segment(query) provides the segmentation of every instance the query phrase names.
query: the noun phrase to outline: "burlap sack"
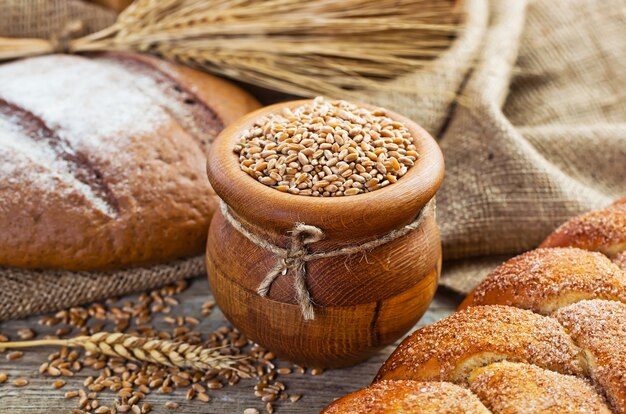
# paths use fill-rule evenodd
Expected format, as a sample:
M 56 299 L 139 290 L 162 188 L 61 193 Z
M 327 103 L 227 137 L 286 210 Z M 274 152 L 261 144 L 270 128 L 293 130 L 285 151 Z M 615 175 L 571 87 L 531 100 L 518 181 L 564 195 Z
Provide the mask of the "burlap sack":
M 489 270 L 509 256 L 534 247 L 551 231 L 569 217 L 586 210 L 599 207 L 626 193 L 623 179 L 626 174 L 626 100 L 623 92 L 626 58 L 626 18 L 622 0 L 593 1 L 589 0 L 462 0 L 466 15 L 463 32 L 450 50 L 424 70 L 396 80 L 387 89 L 362 98 L 405 114 L 421 124 L 439 139 L 446 159 L 447 175 L 438 199 L 438 213 L 446 260 L 442 283 L 460 292 L 467 292 Z M 203 272 L 202 260 L 196 257 L 188 262 L 107 274 L 52 272 L 39 273 L 6 270 L 0 273 L 0 319 L 44 311 L 150 287 Z M 50 35 L 42 32 L 16 32 L 7 14 L 0 13 L 0 35 Z M 33 18 L 31 30 L 40 30 L 40 18 Z M 46 0 L 39 0 L 31 4 L 51 4 Z M 57 0 L 53 3 L 75 3 Z
M 0 320 L 18 318 L 23 316 L 61 309 L 93 301 L 102 300 L 127 293 L 155 288 L 186 278 L 203 274 L 205 272 L 204 255 L 192 258 L 146 268 L 133 268 L 112 272 L 71 272 L 59 270 L 44 270 L 40 271 L 0 268 Z
M 0 37 L 25 37 L 48 38 L 61 32 L 67 23 L 71 21 L 80 20 L 83 24 L 85 32 L 90 33 L 105 28 L 114 22 L 116 18 L 115 13 L 100 6 L 84 2 L 80 0 L 5 0 L 0 2 Z
M 446 177 L 438 198 L 438 219 L 441 229 L 446 261 L 442 284 L 465 294 L 490 270 L 508 256 L 536 247 L 544 237 L 569 217 L 590 209 L 601 207 L 626 194 L 626 26 L 626 11 L 623 0 L 592 1 L 588 0 L 464 0 L 468 18 L 464 33 L 453 48 L 426 71 L 397 80 L 397 89 L 424 91 L 419 100 L 400 93 L 378 95 L 374 101 L 410 116 L 439 138 L 446 159 Z M 460 94 L 456 106 L 446 91 L 458 90 Z

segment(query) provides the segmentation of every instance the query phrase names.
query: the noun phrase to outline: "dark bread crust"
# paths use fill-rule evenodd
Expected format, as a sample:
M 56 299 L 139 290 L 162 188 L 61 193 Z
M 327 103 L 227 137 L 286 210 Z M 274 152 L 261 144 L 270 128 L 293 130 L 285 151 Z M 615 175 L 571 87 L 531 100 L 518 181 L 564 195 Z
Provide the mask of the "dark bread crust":
M 128 72 L 130 78 L 140 64 L 143 79 L 153 78 L 160 85 L 180 90 L 180 113 L 172 113 L 177 99 L 164 90 L 145 91 L 155 95 L 152 103 L 169 115 L 142 134 L 121 137 L 124 146 L 118 152 L 130 160 L 120 167 L 114 147 L 105 153 L 83 146 L 83 136 L 64 137 L 68 134 L 66 125 L 48 124 L 31 109 L 6 99 L 0 87 L 0 132 L 16 133 L 42 147 L 52 163 L 62 162 L 69 172 L 66 182 L 53 176 L 54 188 L 37 185 L 55 167 L 41 162 L 28 162 L 26 175 L 21 167 L 20 180 L 9 174 L 0 174 L 0 266 L 29 268 L 55 268 L 71 270 L 104 270 L 166 262 L 203 253 L 209 223 L 218 201 L 206 178 L 204 152 L 217 133 L 236 118 L 258 107 L 258 103 L 247 93 L 220 79 L 151 57 L 127 54 L 104 54 L 89 57 L 48 56 L 11 63 L 0 68 L 22 72 L 22 68 L 33 73 L 33 80 L 40 82 L 45 73 L 37 73 L 41 65 L 80 65 L 84 62 L 101 63 Z M 0 144 L 0 162 L 7 168 L 19 156 L 26 160 L 30 146 L 23 143 L 17 148 Z M 114 119 L 117 111 L 130 110 L 123 105 L 112 112 L 102 111 L 102 117 Z M 98 102 L 70 102 L 81 112 L 81 107 L 100 104 Z M 190 105 L 184 102 L 191 94 L 196 102 Z M 199 129 L 192 133 L 189 122 L 195 123 Z M 76 78 L 74 87 L 80 88 L 83 80 Z M 28 82 L 28 76 L 20 77 L 16 82 Z M 111 83 L 112 90 L 123 86 Z M 184 121 L 179 114 L 189 114 Z M 133 91 L 140 96 L 144 91 Z

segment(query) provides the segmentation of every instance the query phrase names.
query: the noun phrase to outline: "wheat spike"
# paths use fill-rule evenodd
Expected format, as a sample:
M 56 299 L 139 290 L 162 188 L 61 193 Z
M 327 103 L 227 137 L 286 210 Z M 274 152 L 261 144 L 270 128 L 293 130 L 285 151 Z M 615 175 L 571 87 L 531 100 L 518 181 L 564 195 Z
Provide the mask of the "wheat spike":
M 0 349 L 15 348 L 23 348 L 54 345 L 72 347 L 81 347 L 93 354 L 102 354 L 134 361 L 147 362 L 171 367 L 188 368 L 199 371 L 208 371 L 214 369 L 228 369 L 237 370 L 236 366 L 246 357 L 223 355 L 219 352 L 219 348 L 207 348 L 200 345 L 194 345 L 183 342 L 141 337 L 128 334 L 101 332 L 90 336 L 80 336 L 68 339 L 48 339 L 27 341 L 5 342 L 0 342 Z
M 380 88 L 384 81 L 422 68 L 449 47 L 458 28 L 457 1 L 450 0 L 219 0 L 135 0 L 118 18 L 112 26 L 94 34 L 61 43 L 61 50 L 73 53 L 114 50 L 148 52 L 217 74 L 289 93 L 306 96 L 326 95 L 333 97 L 349 97 L 352 91 Z M 14 39 L 0 38 L 0 60 L 53 52 L 55 46 L 50 42 L 39 39 Z

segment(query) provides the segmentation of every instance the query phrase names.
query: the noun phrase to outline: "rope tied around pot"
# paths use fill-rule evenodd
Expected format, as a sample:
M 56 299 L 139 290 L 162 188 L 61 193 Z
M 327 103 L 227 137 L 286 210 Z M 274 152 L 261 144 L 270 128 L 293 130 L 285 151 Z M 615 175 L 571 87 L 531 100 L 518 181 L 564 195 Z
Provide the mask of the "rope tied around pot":
M 351 245 L 337 249 L 321 252 L 309 253 L 308 245 L 323 240 L 325 236 L 324 232 L 318 227 L 297 222 L 289 233 L 289 243 L 287 248 L 280 247 L 258 235 L 251 232 L 229 212 L 229 208 L 223 200 L 220 201 L 220 210 L 227 221 L 241 234 L 254 244 L 274 254 L 278 259 L 259 285 L 256 292 L 263 297 L 267 297 L 271 286 L 278 276 L 285 275 L 291 270 L 293 274 L 293 281 L 297 299 L 304 320 L 313 320 L 315 316 L 314 305 L 306 284 L 306 263 L 315 260 L 359 253 L 369 251 L 404 236 L 420 227 L 430 211 L 434 211 L 436 207 L 435 197 L 422 208 L 415 219 L 410 223 L 398 229 L 392 231 L 380 237 L 358 245 Z

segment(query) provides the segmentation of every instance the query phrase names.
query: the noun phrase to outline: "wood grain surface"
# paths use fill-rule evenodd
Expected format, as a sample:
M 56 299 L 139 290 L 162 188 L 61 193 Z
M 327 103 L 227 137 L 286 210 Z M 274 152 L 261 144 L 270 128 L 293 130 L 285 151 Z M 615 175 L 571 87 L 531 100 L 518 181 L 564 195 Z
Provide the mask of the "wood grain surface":
M 0 385 L 0 413 L 5 414 L 53 414 L 68 413 L 76 407 L 76 401 L 64 399 L 63 395 L 65 391 L 79 388 L 86 377 L 96 372 L 85 369 L 72 378 L 67 378 L 67 384 L 62 390 L 54 390 L 51 385 L 54 379 L 40 375 L 37 369 L 55 349 L 51 347 L 27 350 L 23 358 L 16 361 L 7 361 L 4 354 L 0 354 L 0 372 L 6 372 L 11 378 L 26 377 L 31 383 L 23 388 L 15 388 L 8 382 Z M 365 362 L 350 368 L 329 370 L 318 376 L 309 374 L 281 376 L 287 386 L 287 392 L 291 394 L 303 394 L 302 399 L 294 403 L 289 401 L 275 402 L 275 413 L 317 413 L 334 399 L 367 385 L 373 378 L 382 363 L 398 343 L 384 349 Z M 153 405 L 153 413 L 173 413 L 194 414 L 243 413 L 244 408 L 256 408 L 263 414 L 265 405 L 254 394 L 254 380 L 242 380 L 238 385 L 210 392 L 212 400 L 207 403 L 185 400 L 184 390 L 168 395 L 153 393 L 145 399 Z M 197 329 L 202 332 L 208 332 L 227 324 L 218 308 L 207 318 L 201 318 L 201 305 L 209 299 L 211 294 L 205 276 L 194 280 L 189 289 L 177 296 L 181 303 L 173 310 L 172 315 L 192 315 L 202 320 Z M 424 316 L 414 328 L 435 322 L 453 312 L 462 298 L 451 293 L 440 291 Z M 38 324 L 39 317 L 0 323 L 0 333 L 16 339 L 16 330 L 29 326 L 40 335 L 54 333 L 54 328 L 44 327 Z M 168 330 L 172 328 L 159 315 L 152 324 L 158 329 Z M 104 404 L 111 403 L 114 394 L 102 392 L 99 399 Z M 181 406 L 176 410 L 169 410 L 163 405 L 168 401 L 177 401 Z M 137 296 L 129 296 L 120 300 L 132 298 Z

